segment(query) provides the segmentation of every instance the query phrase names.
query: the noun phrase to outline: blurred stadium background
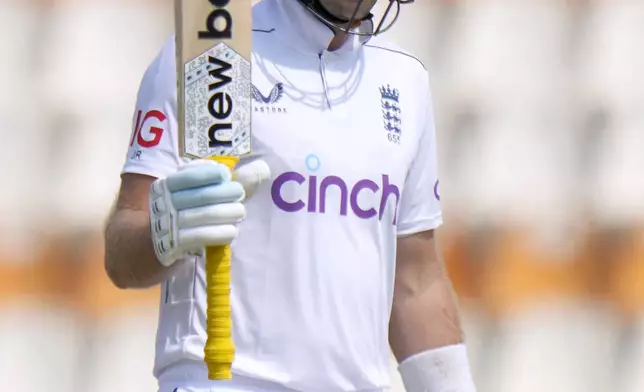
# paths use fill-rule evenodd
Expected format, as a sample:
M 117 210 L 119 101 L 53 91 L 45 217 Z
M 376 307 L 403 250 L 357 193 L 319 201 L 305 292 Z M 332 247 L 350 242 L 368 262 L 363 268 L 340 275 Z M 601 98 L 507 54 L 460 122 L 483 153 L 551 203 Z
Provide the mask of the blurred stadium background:
M 473 368 L 480 392 L 644 392 L 644 85 L 641 75 L 644 65 L 644 0 L 420 0 L 406 10 L 391 37 L 423 59 L 432 76 L 437 115 L 446 224 L 439 234 L 462 303 Z M 0 381 L 12 392 L 156 391 L 151 372 L 157 312 L 157 291 L 122 292 L 112 288 L 103 272 L 101 230 L 116 191 L 130 133 L 136 91 L 143 72 L 173 28 L 170 0 L 0 0 L 0 149 Z M 403 391 L 393 363 L 394 391 Z

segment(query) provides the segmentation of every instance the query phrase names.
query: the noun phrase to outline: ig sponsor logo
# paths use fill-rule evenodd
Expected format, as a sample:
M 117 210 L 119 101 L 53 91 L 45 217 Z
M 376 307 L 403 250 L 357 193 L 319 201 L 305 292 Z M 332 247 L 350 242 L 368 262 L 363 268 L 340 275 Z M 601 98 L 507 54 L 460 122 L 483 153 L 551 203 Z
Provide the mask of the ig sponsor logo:
M 397 211 L 400 198 L 400 190 L 396 185 L 391 183 L 388 175 L 383 174 L 377 180 L 367 179 L 362 179 L 350 184 L 339 175 L 330 175 L 322 177 L 316 175 L 321 166 L 320 158 L 313 154 L 309 154 L 304 161 L 309 172 L 305 174 L 293 171 L 283 173 L 276 177 L 271 188 L 271 196 L 275 205 L 284 212 L 295 213 L 305 210 L 309 213 L 325 214 L 328 206 L 332 203 L 339 208 L 340 215 L 345 216 L 350 214 L 362 219 L 375 219 L 382 220 L 389 201 L 393 201 L 395 207 L 393 220 L 391 224 L 396 225 Z M 359 196 L 364 192 L 369 192 L 376 195 L 377 202 L 372 205 L 359 205 Z M 284 192 L 284 187 L 288 184 L 290 192 Z M 331 188 L 335 190 L 329 195 Z M 337 196 L 339 190 L 339 199 Z
M 130 142 L 130 148 L 134 148 L 129 159 L 134 160 L 140 160 L 143 153 L 142 149 L 146 149 L 158 146 L 163 136 L 165 123 L 166 123 L 167 117 L 163 112 L 156 110 L 148 111 L 144 116 L 142 111 L 138 110 L 136 120 Z
M 137 113 L 137 117 L 130 143 L 131 148 L 136 143 L 139 147 L 146 148 L 156 147 L 160 143 L 164 130 L 163 126 L 167 118 L 163 112 L 156 110 L 148 111 L 143 117 L 141 109 Z

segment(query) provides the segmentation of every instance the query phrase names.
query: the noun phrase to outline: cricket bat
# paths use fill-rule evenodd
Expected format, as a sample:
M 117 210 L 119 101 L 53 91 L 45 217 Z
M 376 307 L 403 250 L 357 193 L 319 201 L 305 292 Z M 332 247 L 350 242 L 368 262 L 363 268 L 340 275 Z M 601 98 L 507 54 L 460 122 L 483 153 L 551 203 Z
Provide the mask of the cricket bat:
M 251 70 L 252 0 L 174 0 L 177 67 L 177 88 L 179 139 L 180 156 L 192 159 L 213 159 L 228 166 L 233 171 L 240 157 L 251 153 Z M 229 245 L 206 248 L 207 302 L 207 340 L 204 353 L 210 380 L 224 380 L 232 378 L 231 367 L 235 352 L 232 336 L 232 325 L 230 295 L 231 252 Z

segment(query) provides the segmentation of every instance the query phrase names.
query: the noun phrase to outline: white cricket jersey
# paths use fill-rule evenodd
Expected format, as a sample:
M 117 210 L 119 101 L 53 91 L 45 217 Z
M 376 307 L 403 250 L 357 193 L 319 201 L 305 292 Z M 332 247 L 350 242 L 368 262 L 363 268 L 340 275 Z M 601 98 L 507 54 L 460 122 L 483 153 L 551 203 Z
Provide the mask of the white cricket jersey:
M 265 0 L 254 7 L 252 157 L 266 160 L 273 175 L 247 202 L 247 218 L 239 225 L 240 233 L 232 246 L 232 302 L 236 353 L 233 369 L 236 379 L 226 383 L 208 381 L 203 356 L 206 305 L 204 263 L 201 258 L 185 265 L 163 285 L 154 374 L 162 384 L 243 385 L 254 379 L 249 391 L 379 391 L 389 386 L 388 322 L 392 303 L 397 236 L 438 228 L 442 221 L 438 190 L 434 123 L 426 70 L 416 58 L 376 38 L 367 41 L 356 36 L 335 53 L 324 50 L 334 35 L 295 0 Z M 175 171 L 182 162 L 178 155 L 175 48 L 171 38 L 146 72 L 139 91 L 131 145 L 123 172 L 163 177 Z

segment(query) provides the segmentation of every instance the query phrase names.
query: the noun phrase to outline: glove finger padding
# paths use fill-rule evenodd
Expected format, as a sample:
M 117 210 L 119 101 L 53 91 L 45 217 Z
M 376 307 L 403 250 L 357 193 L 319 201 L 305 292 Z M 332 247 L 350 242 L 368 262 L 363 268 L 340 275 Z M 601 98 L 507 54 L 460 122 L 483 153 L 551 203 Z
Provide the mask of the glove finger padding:
M 157 180 L 152 183 L 150 194 L 150 207 L 151 216 L 158 217 L 166 214 L 168 210 L 164 196 L 168 192 L 165 188 L 165 182 L 162 180 Z
M 236 182 L 226 182 L 220 184 L 203 186 L 198 188 L 176 191 L 171 194 L 171 200 L 172 204 L 177 210 L 181 210 L 217 204 L 238 202 L 244 199 L 244 190 L 241 184 Z
M 177 222 L 179 229 L 184 229 L 202 226 L 235 224 L 241 221 L 245 216 L 245 208 L 242 203 L 234 203 L 218 204 L 194 208 L 179 211 Z
M 170 233 L 172 229 L 170 219 L 165 219 L 165 217 L 160 217 L 162 218 L 158 218 L 154 219 L 151 223 L 152 225 L 152 229 L 155 235 L 157 235 L 161 236 Z
M 225 183 L 230 181 L 232 177 L 230 170 L 225 165 L 212 161 L 202 160 L 194 161 L 181 167 L 178 172 L 174 173 L 166 179 L 168 190 L 171 192 L 202 187 L 209 185 L 215 185 Z
M 168 234 L 154 235 L 153 233 L 153 243 L 156 255 L 161 264 L 165 266 L 169 266 L 173 264 L 176 260 L 182 256 L 178 252 L 175 246 L 175 242 L 172 235 Z
M 233 225 L 212 225 L 210 226 L 202 226 L 191 228 L 182 229 L 178 231 L 178 237 L 176 241 L 168 234 L 161 236 L 155 243 L 155 249 L 158 254 L 162 255 L 169 254 L 173 255 L 172 261 L 165 261 L 167 258 L 160 259 L 163 265 L 169 266 L 177 259 L 199 251 L 204 247 L 209 246 L 229 245 L 238 235 L 238 229 Z
M 206 246 L 226 245 L 231 243 L 236 237 L 238 233 L 238 229 L 233 225 L 212 225 L 208 226 L 202 226 L 191 228 L 181 229 L 179 232 L 179 242 L 182 251 L 187 252 L 199 250 Z

